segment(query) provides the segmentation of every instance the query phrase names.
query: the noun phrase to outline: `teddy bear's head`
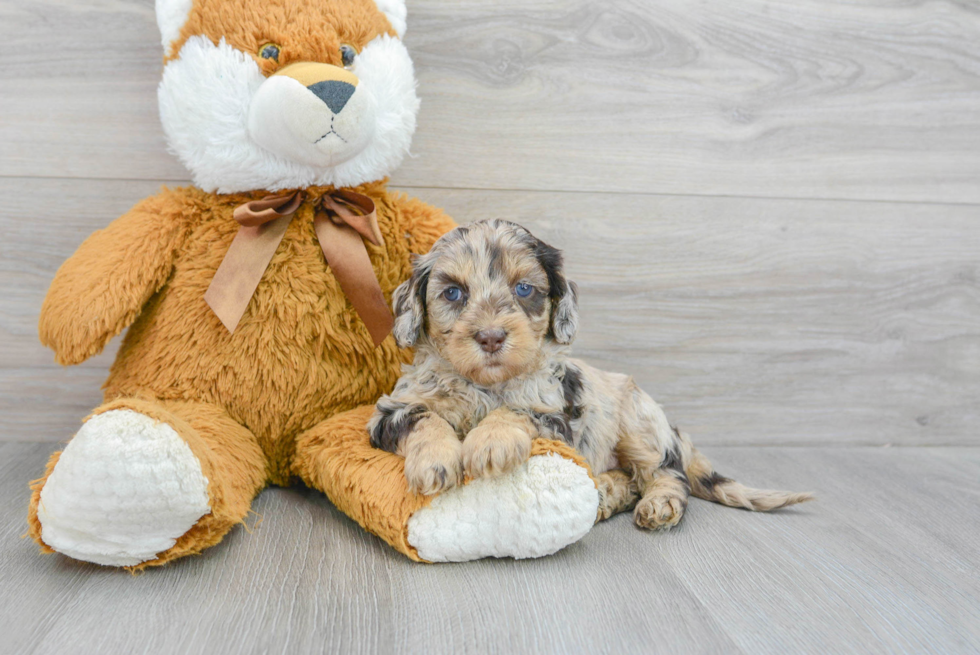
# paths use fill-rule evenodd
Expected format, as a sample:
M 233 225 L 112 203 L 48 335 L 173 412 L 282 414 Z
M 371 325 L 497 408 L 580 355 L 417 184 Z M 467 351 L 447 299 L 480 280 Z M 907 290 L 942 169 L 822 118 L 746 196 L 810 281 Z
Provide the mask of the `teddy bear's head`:
M 165 68 L 159 88 L 160 116 L 171 148 L 192 173 L 195 184 L 205 190 L 223 193 L 300 188 L 315 185 L 351 186 L 383 178 L 397 166 L 408 151 L 419 105 L 412 63 L 400 39 L 405 29 L 405 0 L 156 0 L 156 12 L 165 51 Z

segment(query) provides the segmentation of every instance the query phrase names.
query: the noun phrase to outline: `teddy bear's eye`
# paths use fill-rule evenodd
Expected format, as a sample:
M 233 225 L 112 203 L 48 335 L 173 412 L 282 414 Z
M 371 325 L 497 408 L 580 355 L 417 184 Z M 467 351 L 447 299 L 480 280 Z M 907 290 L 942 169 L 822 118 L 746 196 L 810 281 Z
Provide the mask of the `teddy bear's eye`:
M 271 59 L 277 62 L 280 54 L 280 47 L 273 43 L 267 43 L 259 48 L 258 55 L 264 59 Z
M 341 44 L 340 49 L 342 63 L 345 68 L 348 68 L 352 66 L 358 53 L 356 49 L 352 46 L 347 44 Z

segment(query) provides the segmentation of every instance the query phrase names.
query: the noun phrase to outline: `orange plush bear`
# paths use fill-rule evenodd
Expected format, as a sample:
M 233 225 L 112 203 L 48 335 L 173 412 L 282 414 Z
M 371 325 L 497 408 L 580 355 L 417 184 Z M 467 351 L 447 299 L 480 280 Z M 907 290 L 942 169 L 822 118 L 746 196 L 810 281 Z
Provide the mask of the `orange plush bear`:
M 419 105 L 412 63 L 400 38 L 405 29 L 404 0 L 157 0 L 156 12 L 166 55 L 159 95 L 161 117 L 171 148 L 191 172 L 196 186 L 162 191 L 90 237 L 58 271 L 40 312 L 40 337 L 62 364 L 76 364 L 99 352 L 111 338 L 130 326 L 105 386 L 105 399 L 34 484 L 29 516 L 30 534 L 46 550 L 101 564 L 139 568 L 160 564 L 214 545 L 245 516 L 255 495 L 268 484 L 288 485 L 296 477 L 327 494 L 340 509 L 411 558 L 432 561 L 549 554 L 586 534 L 595 519 L 598 496 L 593 478 L 577 455 L 561 443 L 537 442 L 530 461 L 504 478 L 477 481 L 434 498 L 408 492 L 401 457 L 371 449 L 365 426 L 377 397 L 391 389 L 410 353 L 398 350 L 389 332 L 391 292 L 410 275 L 411 255 L 424 253 L 454 223 L 438 209 L 386 189 L 387 176 L 407 153 Z

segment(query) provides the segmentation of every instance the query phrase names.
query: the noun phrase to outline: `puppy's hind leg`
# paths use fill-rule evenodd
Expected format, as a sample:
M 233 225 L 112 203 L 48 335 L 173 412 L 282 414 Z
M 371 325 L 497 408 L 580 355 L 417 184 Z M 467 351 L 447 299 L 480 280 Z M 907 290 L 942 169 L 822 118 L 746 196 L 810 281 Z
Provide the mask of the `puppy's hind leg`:
M 624 402 L 617 453 L 622 466 L 629 468 L 638 487 L 641 497 L 634 510 L 634 521 L 639 527 L 649 529 L 670 529 L 679 523 L 686 508 L 692 490 L 683 466 L 682 446 L 661 408 L 647 395 L 635 385 L 631 378 L 626 388 L 629 398 Z
M 648 529 L 670 529 L 679 523 L 687 506 L 690 495 L 690 485 L 682 472 L 679 477 L 675 472 L 664 469 L 657 469 L 649 477 L 649 481 L 645 486 L 642 497 L 634 508 L 634 521 L 638 527 Z
M 596 522 L 605 520 L 618 513 L 632 509 L 639 498 L 639 491 L 636 483 L 629 474 L 622 470 L 616 469 L 599 474 L 597 478 L 600 499 Z

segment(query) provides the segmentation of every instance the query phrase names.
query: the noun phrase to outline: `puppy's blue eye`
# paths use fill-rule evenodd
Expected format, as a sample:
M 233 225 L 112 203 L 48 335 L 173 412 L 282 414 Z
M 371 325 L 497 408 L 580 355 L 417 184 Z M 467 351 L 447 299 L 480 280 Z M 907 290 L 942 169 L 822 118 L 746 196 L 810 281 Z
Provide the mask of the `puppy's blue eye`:
M 526 297 L 530 295 L 534 288 L 532 285 L 525 283 L 520 283 L 515 286 L 515 293 L 520 297 Z
M 459 300 L 462 296 L 462 292 L 460 288 L 454 286 L 446 288 L 443 292 L 445 299 L 451 302 L 455 302 Z

